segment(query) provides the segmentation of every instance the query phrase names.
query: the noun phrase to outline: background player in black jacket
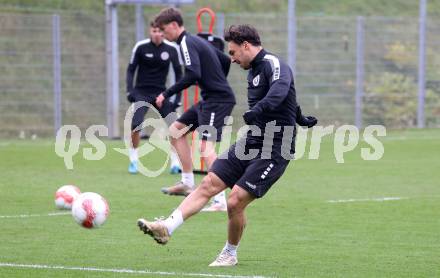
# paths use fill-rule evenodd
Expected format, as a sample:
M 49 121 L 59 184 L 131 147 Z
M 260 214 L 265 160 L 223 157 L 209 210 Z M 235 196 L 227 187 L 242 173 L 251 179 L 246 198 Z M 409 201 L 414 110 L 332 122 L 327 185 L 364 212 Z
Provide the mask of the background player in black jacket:
M 150 38 L 137 42 L 133 49 L 132 54 L 127 70 L 126 78 L 127 92 L 127 100 L 132 103 L 139 101 L 145 101 L 155 106 L 159 111 L 163 119 L 170 113 L 175 111 L 179 104 L 181 92 L 178 92 L 173 99 L 164 103 L 160 108 L 156 107 L 155 99 L 159 94 L 165 90 L 165 85 L 171 62 L 174 71 L 176 82 L 180 79 L 182 75 L 181 63 L 177 46 L 163 39 L 163 34 L 156 24 L 151 21 L 149 32 Z M 130 156 L 129 172 L 133 174 L 137 173 L 137 168 L 138 154 L 137 149 L 140 142 L 140 130 L 135 130 L 143 121 L 148 109 L 147 107 L 140 107 L 134 114 L 132 121 L 132 132 L 131 136 L 132 140 L 132 148 L 129 150 Z M 178 172 L 180 165 L 177 157 L 172 151 L 171 156 L 171 172 Z M 133 84 L 136 71 L 137 70 L 135 86 Z
M 282 175 L 293 157 L 290 145 L 288 156 L 283 151 L 285 143 L 283 129 L 295 127 L 297 117 L 306 122 L 317 122 L 313 117 L 305 118 L 298 114 L 293 76 L 291 69 L 275 55 L 266 52 L 262 47 L 258 33 L 255 28 L 248 25 L 232 26 L 225 31 L 225 39 L 228 43 L 229 53 L 233 61 L 249 72 L 247 80 L 248 86 L 248 101 L 249 109 L 243 116 L 247 124 L 259 127 L 263 134 L 270 129 L 270 123 L 274 122 L 281 129 L 273 135 L 273 143 L 266 158 L 263 154 L 267 146 L 267 139 L 250 132 L 230 147 L 229 151 L 221 155 L 213 164 L 208 174 L 197 189 L 189 195 L 167 219 L 152 222 L 142 219 L 138 219 L 138 225 L 143 232 L 151 236 L 160 244 L 166 244 L 174 230 L 188 218 L 200 211 L 203 206 L 207 203 L 210 197 L 228 187 L 232 188 L 228 198 L 228 239 L 225 246 L 216 259 L 210 266 L 232 266 L 237 264 L 237 250 L 246 222 L 244 210 L 252 201 L 263 196 Z M 254 157 L 244 157 L 244 150 L 257 152 Z M 287 135 L 293 143 L 293 153 L 296 132 Z M 281 232 L 274 227 L 274 233 Z
M 231 62 L 228 56 L 214 47 L 207 41 L 201 37 L 192 35 L 186 32 L 183 23 L 182 17 L 179 11 L 173 8 L 163 9 L 156 19 L 156 23 L 163 31 L 166 39 L 177 42 L 180 48 L 185 68 L 184 76 L 175 84 L 157 97 L 156 102 L 157 106 L 161 107 L 166 99 L 189 86 L 196 84 L 200 87 L 202 100 L 193 106 L 171 125 L 170 130 L 172 135 L 189 127 L 189 132 L 197 129 L 201 137 L 200 151 L 208 169 L 217 157 L 214 146 L 216 141 L 220 141 L 226 117 L 230 116 L 235 102 L 234 94 L 226 78 Z M 188 195 L 195 186 L 193 173 L 191 149 L 186 138 L 187 133 L 182 136 L 172 136 L 171 141 L 179 156 L 182 166 L 182 179 L 176 185 L 161 189 L 163 193 L 171 195 Z M 226 211 L 226 200 L 223 191 L 214 197 L 214 204 L 207 210 L 212 211 Z

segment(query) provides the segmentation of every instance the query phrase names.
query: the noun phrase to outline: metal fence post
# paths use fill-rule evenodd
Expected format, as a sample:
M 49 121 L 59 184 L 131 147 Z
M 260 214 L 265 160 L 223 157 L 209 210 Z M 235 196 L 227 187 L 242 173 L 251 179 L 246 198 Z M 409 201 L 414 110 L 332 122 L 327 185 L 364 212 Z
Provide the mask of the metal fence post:
M 296 5 L 295 0 L 288 0 L 288 6 L 287 23 L 288 41 L 287 39 L 288 64 L 291 68 L 293 72 L 294 76 L 296 72 L 296 36 L 297 28 L 296 24 L 295 5 Z
M 222 37 L 222 39 L 224 35 L 225 23 L 225 17 L 224 13 L 218 13 L 216 14 L 217 20 L 217 36 Z
M 362 128 L 363 124 L 362 120 L 363 100 L 362 101 L 363 96 L 364 76 L 364 18 L 360 16 L 361 17 L 357 17 L 356 45 L 356 82 L 355 105 L 355 124 L 357 128 Z
M 144 39 L 145 35 L 145 23 L 143 13 L 143 5 L 141 4 L 136 4 L 135 12 L 136 24 L 136 41 L 139 41 Z
M 54 111 L 54 129 L 55 137 L 57 132 L 61 126 L 62 120 L 62 107 L 61 96 L 62 92 L 61 79 L 61 44 L 60 19 L 59 15 L 55 14 L 52 17 L 52 34 L 53 56 L 53 89 L 54 95 L 53 99 Z
M 106 5 L 106 61 L 107 71 L 106 69 L 107 77 L 107 124 L 109 131 L 109 138 L 115 138 L 119 137 L 119 74 L 118 51 L 118 29 L 117 6 L 113 4 L 111 5 Z
M 426 0 L 420 0 L 419 9 L 419 54 L 418 61 L 419 59 L 418 72 L 418 100 L 417 123 L 417 128 L 425 128 L 425 110 L 424 112 L 425 106 L 425 82 L 426 58 L 425 54 L 426 46 Z

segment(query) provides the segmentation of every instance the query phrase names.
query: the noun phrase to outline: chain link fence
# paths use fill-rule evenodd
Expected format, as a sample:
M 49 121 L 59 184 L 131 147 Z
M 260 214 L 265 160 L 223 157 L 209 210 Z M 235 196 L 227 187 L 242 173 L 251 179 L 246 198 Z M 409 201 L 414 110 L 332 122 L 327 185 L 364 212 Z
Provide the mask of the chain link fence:
M 389 128 L 409 128 L 417 126 L 418 82 L 418 54 L 419 36 L 418 21 L 411 18 L 389 18 L 365 17 L 359 30 L 359 17 L 297 17 L 295 78 L 298 100 L 305 113 L 317 116 L 323 125 L 356 124 L 356 109 L 363 125 L 382 124 Z M 84 129 L 93 124 L 106 124 L 106 84 L 105 15 L 75 14 L 62 14 L 58 28 L 54 26 L 53 15 L 2 13 L 0 19 L 0 138 L 35 135 L 40 137 L 53 136 L 55 115 L 54 84 L 54 58 L 53 29 L 59 28 L 61 36 L 60 44 L 61 54 L 61 106 L 62 124 L 74 124 Z M 426 89 L 425 122 L 427 127 L 440 127 L 440 45 L 440 21 L 431 18 L 427 20 L 426 39 Z M 256 26 L 261 34 L 263 46 L 287 61 L 287 14 L 224 14 L 216 31 L 232 24 L 247 23 Z M 134 13 L 119 18 L 120 124 L 129 105 L 125 100 L 125 75 L 132 48 L 136 42 L 135 17 Z M 233 112 L 236 127 L 241 124 L 241 115 L 247 108 L 246 72 L 233 64 L 228 78 L 237 97 L 238 103 Z M 196 33 L 195 16 L 186 16 L 185 20 L 187 29 L 192 33 Z M 362 87 L 361 106 L 356 105 L 356 86 Z M 146 25 L 154 15 L 144 13 Z M 358 70 L 362 60 L 362 72 Z

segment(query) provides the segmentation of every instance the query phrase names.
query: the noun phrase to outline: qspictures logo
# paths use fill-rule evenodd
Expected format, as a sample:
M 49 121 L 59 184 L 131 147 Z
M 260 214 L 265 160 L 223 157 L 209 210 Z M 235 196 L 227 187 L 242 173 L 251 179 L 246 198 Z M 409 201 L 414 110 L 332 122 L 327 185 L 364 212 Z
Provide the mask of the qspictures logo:
M 243 138 L 247 136 L 256 136 L 262 140 L 262 148 L 248 148 L 246 144 L 247 140 L 239 140 L 235 149 L 235 155 L 242 160 L 251 160 L 261 154 L 261 159 L 270 159 L 274 147 L 281 150 L 281 155 L 286 159 L 301 159 L 307 156 L 307 142 L 310 142 L 307 159 L 319 159 L 323 137 L 333 136 L 333 152 L 336 163 L 345 163 L 344 154 L 355 151 L 361 140 L 365 142 L 364 147 L 360 148 L 360 157 L 364 160 L 374 161 L 383 158 L 385 151 L 384 146 L 378 138 L 386 136 L 386 128 L 381 125 L 369 125 L 362 132 L 356 127 L 352 125 L 343 125 L 336 128 L 334 125 L 325 126 L 316 126 L 312 129 L 310 139 L 308 130 L 294 126 L 277 126 L 275 120 L 266 124 L 264 128 L 253 125 L 249 126 L 245 125 L 238 129 L 236 138 Z M 112 148 L 112 150 L 129 157 L 129 150 L 132 145 L 131 138 L 131 121 L 136 110 L 143 108 L 148 108 L 158 117 L 149 117 L 133 131 L 139 131 L 148 127 L 152 130 L 150 136 L 153 140 L 144 140 L 138 150 L 139 158 L 151 156 L 153 151 L 159 150 L 165 154 L 165 159 L 159 159 L 155 156 L 155 169 L 149 169 L 138 160 L 138 171 L 148 177 L 156 177 L 163 173 L 167 168 L 171 146 L 169 138 L 177 138 L 189 132 L 191 125 L 182 130 L 170 132 L 168 127 L 177 117 L 177 113 L 170 113 L 166 118 L 162 118 L 154 106 L 146 102 L 137 102 L 127 110 L 124 120 L 124 148 Z M 58 130 L 55 145 L 55 153 L 64 160 L 65 167 L 70 170 L 74 169 L 73 157 L 79 153 L 82 135 L 79 127 L 75 125 L 64 125 Z M 82 155 L 84 159 L 93 161 L 102 160 L 107 154 L 106 144 L 99 138 L 108 137 L 108 128 L 103 125 L 92 125 L 85 131 L 84 138 L 91 146 L 82 147 Z M 222 140 L 218 145 L 219 153 L 218 159 L 228 159 L 227 150 L 233 142 L 232 117 L 227 117 L 222 132 Z M 211 125 L 201 125 L 196 130 L 199 135 L 209 133 L 212 138 L 217 138 L 217 130 Z M 201 157 L 207 155 L 202 152 Z M 281 141 L 273 138 L 281 138 Z

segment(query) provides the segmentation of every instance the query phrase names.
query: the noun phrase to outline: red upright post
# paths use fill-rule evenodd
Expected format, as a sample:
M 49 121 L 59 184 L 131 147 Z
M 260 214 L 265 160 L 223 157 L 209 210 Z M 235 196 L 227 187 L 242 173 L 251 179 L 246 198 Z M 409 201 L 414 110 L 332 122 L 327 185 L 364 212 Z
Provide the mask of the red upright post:
M 198 10 L 196 18 L 197 22 L 198 32 L 203 32 L 202 22 L 201 18 L 202 14 L 207 13 L 208 13 L 210 17 L 209 32 L 211 35 L 213 32 L 213 30 L 216 18 L 215 13 L 212 9 L 206 7 Z M 199 100 L 199 89 L 198 85 L 195 85 L 194 102 L 196 104 Z M 204 168 L 204 161 L 201 157 L 200 160 L 200 170 L 194 172 L 198 173 L 205 173 Z M 194 144 L 194 132 L 192 137 L 193 141 L 192 146 L 193 154 L 195 148 L 193 144 Z

